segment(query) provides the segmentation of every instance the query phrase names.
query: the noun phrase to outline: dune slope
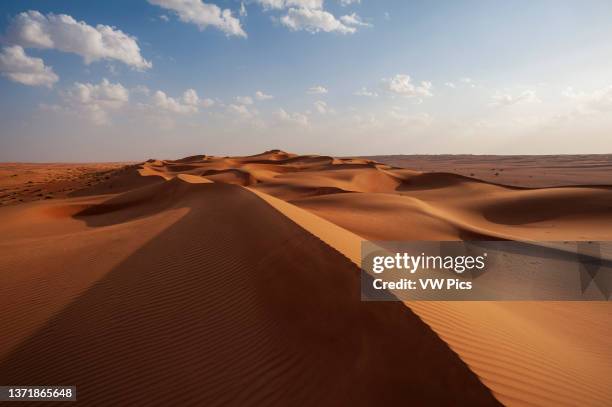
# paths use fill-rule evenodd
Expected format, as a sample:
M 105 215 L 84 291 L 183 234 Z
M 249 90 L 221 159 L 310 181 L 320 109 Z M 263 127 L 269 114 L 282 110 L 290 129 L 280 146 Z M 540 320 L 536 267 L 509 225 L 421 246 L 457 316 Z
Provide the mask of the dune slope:
M 359 301 L 359 270 L 352 262 L 300 227 L 251 192 L 238 186 L 216 183 L 193 183 L 179 177 L 85 205 L 63 217 L 55 215 L 49 222 L 65 222 L 75 229 L 70 233 L 92 233 L 99 230 L 113 231 L 129 223 L 133 232 L 149 219 L 159 220 L 166 214 L 175 214 L 167 226 L 152 236 L 117 264 L 94 272 L 84 267 L 78 271 L 89 281 L 41 323 L 27 335 L 27 327 L 10 329 L 13 335 L 22 335 L 0 358 L 0 383 L 66 383 L 77 385 L 79 402 L 97 405 L 166 405 L 173 404 L 236 405 L 310 405 L 447 404 L 494 405 L 498 402 L 470 369 L 427 325 L 400 303 L 363 303 Z M 31 297 L 13 295 L 10 305 L 23 310 L 32 300 L 45 302 L 56 293 L 40 289 L 46 263 L 56 252 L 28 264 L 30 278 L 3 288 L 10 294 L 27 294 Z M 6 326 L 20 325 L 22 320 L 5 320 Z M 3 265 L 2 273 L 14 272 L 13 266 Z M 39 211 L 44 209 L 36 205 L 23 210 Z M 45 223 L 43 214 L 37 227 Z

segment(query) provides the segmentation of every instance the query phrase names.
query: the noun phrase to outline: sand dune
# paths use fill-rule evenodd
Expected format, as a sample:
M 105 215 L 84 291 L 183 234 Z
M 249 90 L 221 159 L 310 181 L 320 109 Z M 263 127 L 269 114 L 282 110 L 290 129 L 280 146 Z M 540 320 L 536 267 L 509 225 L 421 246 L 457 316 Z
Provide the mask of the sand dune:
M 612 336 L 612 312 L 609 303 L 527 302 L 498 303 L 492 302 L 407 302 L 405 304 L 434 329 L 468 364 L 505 405 L 607 405 L 612 395 L 607 379 L 611 371 L 612 361 L 608 339 Z M 323 238 L 332 246 L 359 264 L 360 238 L 343 229 L 336 231 L 337 225 L 304 215 L 289 204 L 268 197 L 269 202 L 310 232 Z M 328 217 L 335 218 L 348 211 L 348 207 L 343 208 Z M 356 226 L 358 219 L 367 222 L 367 214 L 358 215 L 353 219 Z M 363 228 L 380 225 L 367 223 Z M 436 238 L 432 233 L 427 239 Z
M 71 251 L 67 254 L 80 259 L 65 267 L 50 271 L 47 263 L 66 247 L 27 258 L 16 252 L 13 258 L 22 264 L 3 264 L 2 274 L 28 269 L 29 276 L 2 286 L 3 326 L 8 327 L 1 345 L 0 378 L 1 382 L 75 383 L 82 402 L 110 405 L 189 403 L 212 405 L 362 404 L 413 402 L 495 404 L 495 399 L 463 362 L 420 319 L 399 304 L 364 304 L 359 301 L 358 269 L 350 261 L 289 220 L 252 193 L 237 186 L 218 183 L 192 183 L 179 177 L 104 200 L 91 201 L 76 213 L 66 210 L 65 222 L 80 230 L 70 230 L 70 235 L 99 242 L 103 251 L 110 231 L 128 227 L 127 236 L 112 237 L 119 247 L 132 239 L 146 240 L 137 247 L 119 249 L 130 254 L 115 264 L 100 264 L 100 258 L 86 259 Z M 49 279 L 57 279 L 59 287 L 40 287 Z M 52 246 L 31 236 L 31 245 Z M 21 211 L 37 211 L 43 208 L 21 206 Z M 415 363 L 427 368 L 415 370 L 408 367 Z M 61 290 L 61 285 L 71 285 L 70 293 Z M 26 222 L 11 229 L 28 228 Z M 5 242 L 3 253 L 13 250 Z M 142 393 L 133 389 L 143 384 Z
M 445 171 L 478 178 L 486 181 L 524 187 L 552 187 L 572 185 L 612 185 L 612 154 L 562 155 L 469 155 L 397 155 L 364 157 L 383 163 L 399 167 L 409 168 L 426 172 L 436 172 Z
M 0 310 L 0 326 L 6 327 L 0 339 L 0 383 L 76 384 L 79 400 L 99 405 L 161 405 L 176 404 L 235 405 L 487 405 L 501 402 L 508 405 L 609 405 L 612 395 L 608 380 L 612 371 L 612 353 L 610 347 L 612 313 L 608 303 L 456 303 L 444 302 L 376 303 L 359 301 L 359 253 L 361 240 L 437 240 L 482 239 L 556 240 L 609 239 L 612 235 L 612 188 L 603 186 L 530 189 L 487 183 L 469 176 L 400 169 L 371 160 L 297 155 L 275 150 L 248 157 L 193 156 L 178 160 L 153 160 L 119 171 L 108 179 L 72 194 L 70 198 L 0 207 Z

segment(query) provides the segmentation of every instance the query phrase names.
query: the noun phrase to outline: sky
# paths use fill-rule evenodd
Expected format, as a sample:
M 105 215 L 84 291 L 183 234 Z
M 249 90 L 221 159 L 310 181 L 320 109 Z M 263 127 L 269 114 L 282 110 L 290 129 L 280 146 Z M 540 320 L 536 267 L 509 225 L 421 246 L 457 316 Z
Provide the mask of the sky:
M 350 0 L 159 0 L 101 1 L 0 1 L 0 161 L 56 162 L 63 161 L 133 161 L 151 158 L 178 158 L 194 154 L 245 155 L 276 148 L 303 154 L 362 155 L 397 154 L 567 154 L 612 153 L 612 1 L 481 0 L 422 1 Z

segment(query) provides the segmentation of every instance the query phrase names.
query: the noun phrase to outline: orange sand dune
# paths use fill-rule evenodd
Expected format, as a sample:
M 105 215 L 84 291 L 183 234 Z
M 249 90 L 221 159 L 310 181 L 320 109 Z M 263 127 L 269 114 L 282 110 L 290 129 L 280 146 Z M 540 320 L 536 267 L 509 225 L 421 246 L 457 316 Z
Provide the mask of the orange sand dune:
M 503 403 L 509 405 L 608 405 L 612 395 L 607 379 L 612 371 L 612 355 L 609 344 L 612 333 L 612 310 L 608 302 L 416 302 L 404 303 L 435 330 L 468 364 Z M 360 265 L 360 237 L 338 226 L 273 197 L 263 196 L 266 200 L 300 225 Z M 353 226 L 359 230 L 380 226 L 375 222 L 368 222 L 367 214 L 339 216 L 350 211 L 347 206 L 333 214 L 341 220 L 353 216 Z M 397 232 L 392 223 L 386 222 L 392 234 Z M 427 239 L 435 239 L 436 232 L 430 232 Z M 423 233 L 429 225 L 421 222 Z M 453 236 L 437 235 L 443 240 Z M 359 219 L 367 225 L 358 224 Z M 405 239 L 414 239 L 411 234 Z M 375 236 L 379 240 L 385 237 Z M 398 238 L 392 235 L 389 239 Z
M 175 404 L 228 405 L 323 405 L 415 403 L 494 405 L 497 401 L 469 368 L 426 324 L 399 303 L 362 304 L 359 300 L 359 271 L 354 264 L 244 188 L 220 183 L 194 183 L 179 177 L 109 198 L 56 202 L 53 210 L 43 205 L 19 205 L 6 214 L 20 219 L 9 228 L 18 238 L 0 240 L 2 255 L 1 274 L 11 276 L 0 292 L 1 325 L 5 328 L 0 345 L 0 383 L 75 383 L 81 403 L 105 405 L 164 405 Z M 53 236 L 37 237 L 45 222 L 57 232 Z M 35 252 L 18 250 L 26 245 Z M 64 222 L 63 234 L 57 222 Z
M 603 240 L 612 237 L 612 188 L 607 186 L 530 189 L 504 186 L 450 173 L 420 173 L 364 159 L 304 156 L 273 150 L 249 157 L 220 157 L 197 155 L 178 160 L 153 160 L 125 169 L 65 199 L 0 207 L 0 311 L 0 383 L 75 384 L 79 400 L 100 405 L 165 405 L 174 404 L 237 405 L 485 405 L 500 402 L 509 405 L 610 405 L 612 395 L 608 380 L 612 372 L 612 314 L 609 303 L 539 303 L 435 302 L 383 303 L 359 301 L 359 256 L 361 240 L 454 240 L 458 239 Z

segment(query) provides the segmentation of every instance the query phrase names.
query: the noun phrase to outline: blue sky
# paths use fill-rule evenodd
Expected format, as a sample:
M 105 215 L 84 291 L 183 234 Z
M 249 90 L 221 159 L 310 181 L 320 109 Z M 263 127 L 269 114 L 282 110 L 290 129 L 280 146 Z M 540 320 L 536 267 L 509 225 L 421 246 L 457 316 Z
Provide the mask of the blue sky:
M 49 1 L 4 1 L 0 5 L 0 161 L 93 161 L 171 158 L 195 154 L 248 154 L 274 148 L 298 152 L 343 155 L 361 154 L 464 153 L 483 154 L 610 153 L 612 121 L 612 4 L 608 1 L 467 1 L 279 0 L 223 1 L 201 0 Z

